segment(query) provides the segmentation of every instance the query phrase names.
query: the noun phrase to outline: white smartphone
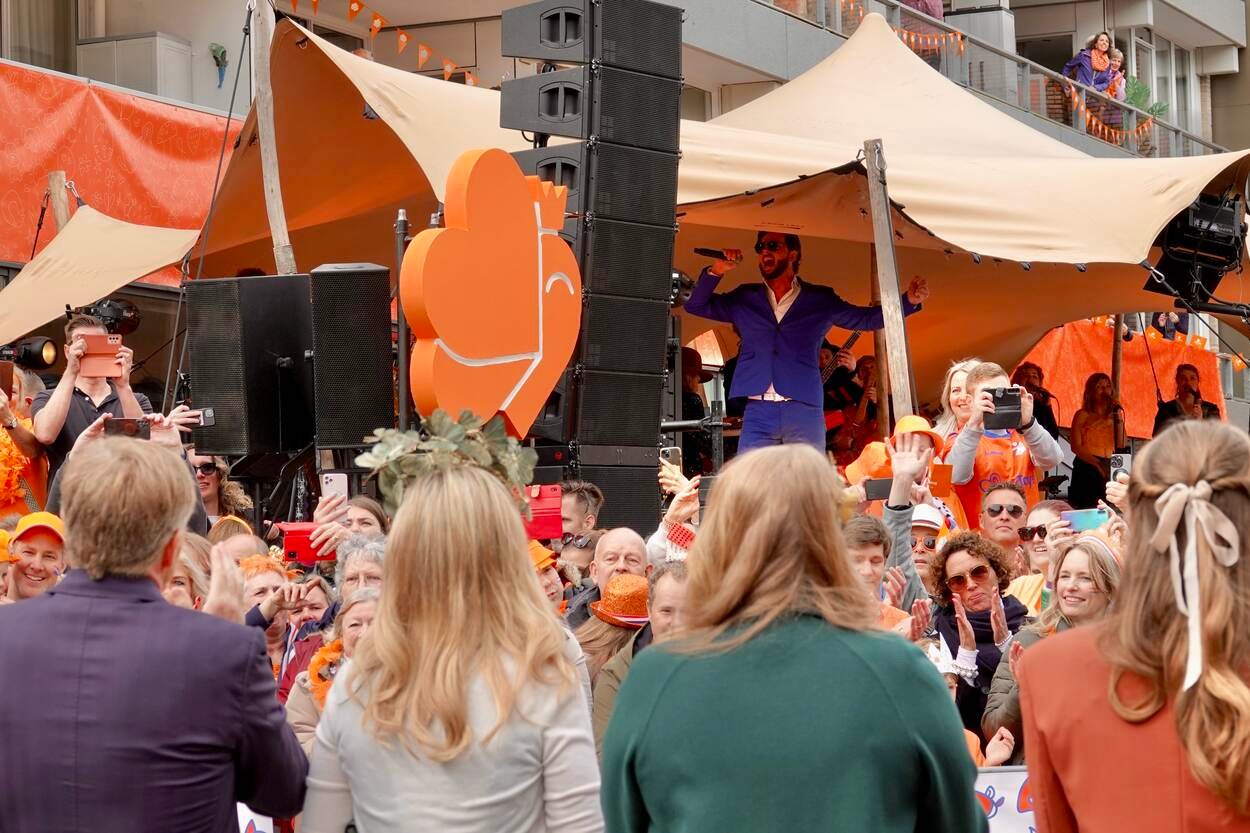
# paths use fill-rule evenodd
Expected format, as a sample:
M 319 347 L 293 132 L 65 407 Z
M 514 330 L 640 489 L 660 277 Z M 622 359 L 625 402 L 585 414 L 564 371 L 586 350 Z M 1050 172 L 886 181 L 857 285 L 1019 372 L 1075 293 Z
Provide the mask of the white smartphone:
M 349 497 L 348 478 L 346 473 L 342 472 L 326 472 L 321 475 L 321 491 L 322 497 L 327 497 L 331 495 L 340 495 L 346 499 Z

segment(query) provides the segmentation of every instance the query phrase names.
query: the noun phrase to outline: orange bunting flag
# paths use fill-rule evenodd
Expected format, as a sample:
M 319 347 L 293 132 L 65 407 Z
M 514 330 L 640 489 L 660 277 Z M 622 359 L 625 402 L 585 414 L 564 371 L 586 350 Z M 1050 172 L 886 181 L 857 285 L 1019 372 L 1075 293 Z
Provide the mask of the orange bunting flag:
M 1201 349 L 1205 349 L 1207 345 L 1207 338 L 1199 335 L 1192 335 L 1190 341 L 1191 346 Z
M 371 40 L 376 38 L 377 34 L 389 23 L 386 19 L 376 12 L 373 12 L 372 15 L 370 27 L 370 36 Z
M 422 43 L 418 43 L 418 69 L 422 69 L 429 60 L 432 55 L 432 51 L 430 47 Z
M 401 54 L 406 48 L 411 38 L 402 30 L 398 30 L 397 37 L 397 41 L 398 45 L 397 50 L 397 54 Z
M 1102 315 L 1093 318 L 1092 320 L 1095 325 L 1100 326 L 1105 326 L 1108 321 L 1108 316 Z
M 313 16 L 316 16 L 318 12 L 320 0 L 311 0 L 312 10 Z
M 1235 371 L 1240 372 L 1245 370 L 1247 366 L 1245 361 L 1238 355 L 1234 355 L 1232 358 L 1232 366 Z
M 347 10 L 347 19 L 349 22 L 354 20 L 359 13 L 364 10 L 364 4 L 359 0 L 349 0 Z
M 457 65 L 449 59 L 445 58 L 442 63 L 444 80 L 449 80 L 455 72 L 457 68 Z
M 1158 341 L 1163 339 L 1163 334 L 1157 329 L 1153 327 L 1148 327 L 1147 329 L 1146 336 L 1148 340 Z
M 298 13 L 298 0 L 292 0 L 292 8 L 293 12 Z
M 477 87 L 479 84 L 478 78 L 473 72 L 465 71 L 465 84 L 468 86 Z

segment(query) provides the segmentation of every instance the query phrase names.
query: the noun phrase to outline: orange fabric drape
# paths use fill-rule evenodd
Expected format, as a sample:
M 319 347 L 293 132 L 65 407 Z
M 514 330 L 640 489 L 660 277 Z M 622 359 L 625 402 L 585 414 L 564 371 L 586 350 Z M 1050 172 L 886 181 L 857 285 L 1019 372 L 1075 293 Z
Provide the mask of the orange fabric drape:
M 63 169 L 87 203 L 106 215 L 132 223 L 170 228 L 200 228 L 209 204 L 225 118 L 136 96 L 77 79 L 10 65 L 0 67 L 0 165 L 0 260 L 28 262 L 48 172 Z M 169 267 L 146 280 L 177 286 L 178 270 Z M 41 250 L 56 234 L 50 210 L 39 240 Z M 242 121 L 240 117 L 232 122 L 227 161 Z
M 1178 365 L 1185 363 L 1193 364 L 1199 371 L 1203 398 L 1220 406 L 1222 417 L 1226 415 L 1216 353 L 1176 341 L 1150 340 L 1147 355 L 1147 338 L 1137 333 L 1131 342 L 1123 344 L 1123 362 L 1121 403 L 1125 409 L 1127 432 L 1131 437 L 1151 438 L 1157 406 L 1155 383 L 1151 370 L 1150 357 L 1165 401 L 1174 397 L 1174 373 Z M 1059 399 L 1056 415 L 1061 426 L 1070 427 L 1073 416 L 1080 409 L 1085 381 L 1093 372 L 1111 373 L 1112 331 L 1110 327 L 1080 320 L 1051 330 L 1024 359 L 1041 367 L 1045 377 L 1044 386 Z

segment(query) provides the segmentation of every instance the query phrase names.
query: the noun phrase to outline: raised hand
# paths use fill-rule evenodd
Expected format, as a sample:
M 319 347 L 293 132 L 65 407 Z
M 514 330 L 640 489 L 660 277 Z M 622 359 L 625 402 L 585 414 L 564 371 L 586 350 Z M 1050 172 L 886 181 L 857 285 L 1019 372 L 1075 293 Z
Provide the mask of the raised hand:
M 696 476 L 687 482 L 686 486 L 676 494 L 664 516 L 664 521 L 671 525 L 680 525 L 693 519 L 699 511 L 699 492 L 700 476 Z
M 896 480 L 902 480 L 910 485 L 920 480 L 922 475 L 928 472 L 933 456 L 933 449 L 924 435 L 912 433 L 901 435 L 894 439 L 886 441 L 886 449 L 891 461 L 893 476 Z
M 1018 679 L 1018 673 L 1020 662 L 1024 652 L 1024 647 L 1019 641 L 1013 641 L 1008 653 L 1009 668 L 1013 677 Z
M 967 425 L 977 429 L 982 429 L 985 414 L 995 413 L 995 408 L 992 392 L 988 389 L 981 389 L 972 399 L 970 415 Z
M 213 547 L 210 554 L 211 573 L 209 591 L 204 604 L 203 611 L 231 622 L 242 623 L 244 619 L 244 581 L 242 572 L 220 544 Z
M 995 588 L 991 604 L 991 623 L 993 631 L 993 638 L 996 645 L 1001 643 L 1011 635 L 1007 622 L 1001 592 Z
M 883 582 L 888 603 L 893 607 L 902 608 L 902 601 L 906 585 L 904 576 L 900 568 L 896 567 L 886 571 Z
M 191 408 L 185 405 L 177 405 L 166 417 L 178 430 L 185 433 L 189 433 L 194 427 L 198 427 L 200 424 L 202 412 Z
M 1057 517 L 1046 524 L 1047 534 L 1047 542 L 1056 560 L 1061 548 L 1069 544 L 1075 539 L 1076 535 L 1072 529 L 1070 522 Z
M 1032 394 L 1022 386 L 1016 385 L 1016 389 L 1020 391 L 1021 399 L 1021 425 L 1026 425 L 1032 421 L 1034 417 L 1034 398 Z
M 134 353 L 132 349 L 128 347 L 120 347 L 116 357 L 116 362 L 121 368 L 121 375 L 116 381 L 116 385 L 120 388 L 130 388 L 130 377 L 133 370 Z
M 659 468 L 658 479 L 662 491 L 669 494 L 676 494 L 684 489 L 689 481 L 684 475 L 679 467 L 661 458 Z
M 910 631 L 909 636 L 910 641 L 917 642 L 924 638 L 930 626 L 932 619 L 932 605 L 928 599 L 918 599 L 911 607 Z
M 918 305 L 922 304 L 930 295 L 929 287 L 926 279 L 919 277 L 915 277 L 911 283 L 906 294 L 908 298 L 913 304 Z
M 275 590 L 259 605 L 260 611 L 266 620 L 272 621 L 281 610 L 291 611 L 302 603 L 310 588 L 315 585 L 307 583 L 292 583 L 288 582 Z
M 318 556 L 323 558 L 334 552 L 343 541 L 350 536 L 351 531 L 336 520 L 319 525 L 310 536 L 310 544 L 315 550 Z
M 338 494 L 322 495 L 313 514 L 313 522 L 318 524 L 337 523 L 347 519 L 347 498 Z
M 69 378 L 75 378 L 79 375 L 80 369 L 80 361 L 86 351 L 86 342 L 82 335 L 76 335 L 67 350 L 67 359 L 66 368 L 63 375 Z
M 1127 508 L 1127 500 L 1129 477 L 1128 473 L 1118 473 L 1114 479 L 1107 483 L 1106 488 L 1106 497 L 1107 501 L 1123 511 Z
M 985 752 L 985 766 L 990 767 L 1001 766 L 1009 760 L 1014 750 L 1015 739 L 1011 732 L 1005 727 L 1001 727 L 987 744 Z
M 743 259 L 743 252 L 738 249 L 723 249 L 724 259 L 716 261 L 709 269 L 714 275 L 721 276 L 735 268 Z
M 967 617 L 966 612 L 960 599 L 957 595 L 953 595 L 952 600 L 955 610 L 956 622 L 960 640 L 960 648 L 975 651 L 976 647 L 975 633 Z

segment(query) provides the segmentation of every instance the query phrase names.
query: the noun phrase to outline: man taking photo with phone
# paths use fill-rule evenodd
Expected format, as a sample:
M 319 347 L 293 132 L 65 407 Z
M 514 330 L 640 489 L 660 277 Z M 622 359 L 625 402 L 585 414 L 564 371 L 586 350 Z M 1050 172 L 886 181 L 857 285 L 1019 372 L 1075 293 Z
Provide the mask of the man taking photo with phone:
M 66 367 L 56 387 L 37 396 L 31 407 L 34 424 L 34 435 L 47 451 L 50 481 L 64 462 L 79 435 L 104 414 L 117 418 L 137 419 L 153 412 L 151 403 L 146 396 L 131 391 L 130 380 L 133 363 L 133 350 L 119 345 L 115 359 L 121 374 L 111 378 L 101 375 L 89 376 L 81 372 L 81 362 L 87 351 L 87 336 L 108 336 L 107 328 L 101 320 L 93 316 L 74 315 L 65 326 L 66 343 L 65 347 Z
M 852 305 L 840 298 L 832 288 L 798 279 L 803 246 L 798 235 L 759 231 L 755 247 L 762 283 L 743 284 L 726 293 L 715 293 L 721 278 L 741 262 L 744 253 L 733 248 L 722 252 L 724 258 L 704 269 L 685 307 L 688 313 L 732 324 L 742 340 L 729 396 L 748 398 L 738 452 L 769 445 L 804 442 L 824 451 L 825 431 L 819 352 L 824 338 L 833 326 L 849 330 L 877 330 L 885 326 L 881 308 Z M 912 282 L 902 300 L 905 316 L 917 312 L 929 293 L 926 280 L 918 278 Z
M 1033 396 L 1021 386 L 1013 386 L 1005 370 L 995 363 L 984 362 L 974 367 L 967 375 L 966 388 L 972 399 L 971 417 L 950 447 L 946 462 L 952 466 L 952 482 L 969 522 L 979 529 L 983 496 L 1006 483 L 1013 484 L 1023 491 L 1027 504 L 1024 511 L 1039 502 L 1038 471 L 1057 466 L 1063 457 L 1058 443 L 1035 418 Z M 986 416 L 998 414 L 997 426 L 1009 420 L 1011 426 L 987 427 Z M 1010 420 L 1002 419 L 1018 398 L 1018 416 Z

